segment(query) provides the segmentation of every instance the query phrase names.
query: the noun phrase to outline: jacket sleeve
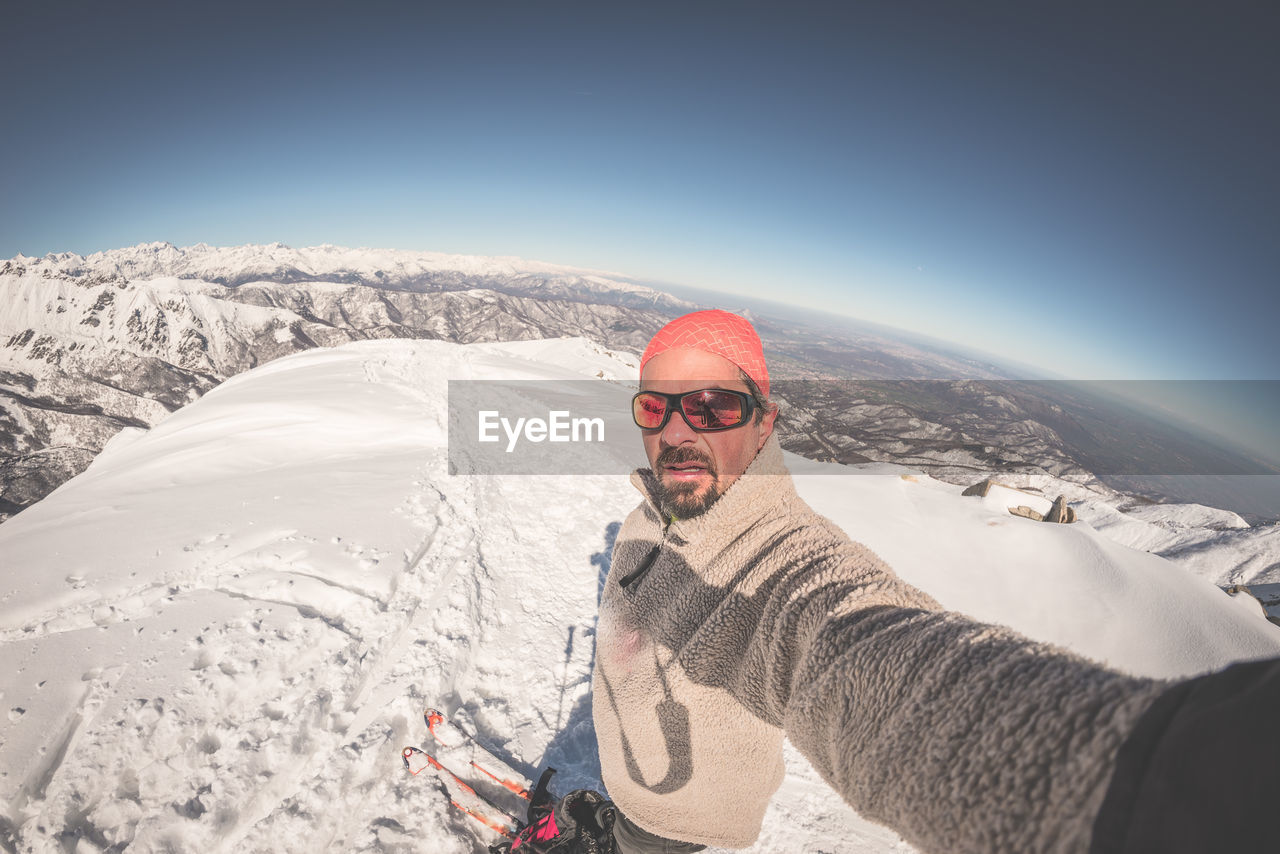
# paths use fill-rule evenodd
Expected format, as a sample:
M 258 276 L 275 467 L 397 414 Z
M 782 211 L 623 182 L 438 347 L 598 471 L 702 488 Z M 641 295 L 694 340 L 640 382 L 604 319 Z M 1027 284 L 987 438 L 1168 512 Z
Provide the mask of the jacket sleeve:
M 1267 660 L 1246 662 L 1175 685 L 1160 696 L 1142 716 L 1117 756 L 1116 767 L 1096 822 L 1090 854 L 1127 854 L 1150 851 L 1172 854 L 1212 851 L 1275 851 L 1280 835 L 1273 818 L 1280 791 L 1280 746 L 1270 734 L 1280 713 L 1280 657 Z
M 942 609 L 932 598 L 899 580 L 888 566 L 862 545 L 846 541 L 779 578 L 765 593 L 760 619 L 740 671 L 737 692 L 780 727 L 832 787 L 862 815 L 888 825 L 925 852 L 1076 852 L 1088 849 L 1090 835 L 1120 744 L 1165 683 L 1123 675 L 1053 646 L 1029 640 L 1007 628 L 982 623 Z

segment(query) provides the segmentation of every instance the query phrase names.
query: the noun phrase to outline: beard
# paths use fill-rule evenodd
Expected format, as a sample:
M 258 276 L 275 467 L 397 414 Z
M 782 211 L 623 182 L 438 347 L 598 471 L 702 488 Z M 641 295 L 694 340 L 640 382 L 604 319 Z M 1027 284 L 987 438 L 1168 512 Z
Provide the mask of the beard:
M 698 516 L 707 511 L 720 496 L 718 474 L 710 458 L 696 449 L 688 446 L 673 446 L 665 449 L 659 454 L 653 465 L 656 478 L 658 503 L 664 514 L 686 519 Z M 707 477 L 696 482 L 670 481 L 665 474 L 665 466 L 696 463 L 704 467 Z

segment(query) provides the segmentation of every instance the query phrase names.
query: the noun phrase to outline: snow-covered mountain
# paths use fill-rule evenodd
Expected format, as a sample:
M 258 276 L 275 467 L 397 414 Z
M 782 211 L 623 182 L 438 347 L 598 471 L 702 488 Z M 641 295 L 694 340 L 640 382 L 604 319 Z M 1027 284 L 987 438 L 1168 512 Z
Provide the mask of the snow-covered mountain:
M 82 256 L 66 253 L 0 262 L 0 520 L 30 505 L 85 468 L 110 438 L 125 427 L 149 427 L 242 371 L 303 350 L 377 338 L 433 339 L 463 343 L 581 336 L 615 349 L 638 354 L 661 323 L 695 306 L 613 274 L 514 259 L 331 247 L 244 246 L 225 248 L 152 244 Z M 784 410 L 779 429 L 783 447 L 818 460 L 904 463 L 951 483 L 969 485 L 993 473 L 1046 496 L 1098 502 L 1100 515 L 1126 499 L 1097 475 L 1134 462 L 1148 471 L 1162 470 L 1144 449 L 1228 471 L 1239 462 L 1196 439 L 1065 389 L 1015 382 L 973 359 L 918 347 L 879 332 L 801 323 L 756 313 Z M 1131 544 L 1150 548 L 1221 584 L 1280 582 L 1280 536 L 1274 526 L 1249 526 L 1155 524 L 1161 536 L 1126 525 Z
M 65 253 L 37 258 L 19 256 L 0 265 L 0 518 L 24 508 L 85 467 L 112 435 L 125 426 L 148 426 L 233 375 L 286 354 L 368 338 L 426 338 L 470 342 L 585 335 L 611 346 L 638 349 L 669 316 L 691 309 L 691 305 L 654 290 L 594 272 L 514 259 L 323 247 L 296 250 L 279 245 L 224 248 L 151 244 L 85 256 Z
M 457 714 L 523 771 L 555 764 L 561 788 L 600 784 L 588 701 L 596 600 L 620 521 L 639 499 L 624 475 L 451 477 L 446 469 L 447 379 L 530 378 L 599 382 L 623 404 L 636 373 L 635 357 L 581 339 L 461 345 L 438 341 L 365 341 L 292 355 L 234 377 L 149 430 L 125 428 L 81 475 L 0 527 L 0 804 L 0 840 L 12 851 L 385 851 L 479 852 L 463 822 L 428 780 L 403 773 L 399 750 L 425 739 L 420 710 L 429 701 Z M 1046 524 L 1010 515 L 1010 503 L 1040 505 L 1039 497 L 997 487 L 982 498 L 960 496 L 960 488 L 890 464 L 863 467 L 858 477 L 830 476 L 831 466 L 787 455 L 804 498 L 946 605 L 1060 644 L 1135 673 L 1192 674 L 1239 659 L 1280 653 L 1280 628 L 1166 559 L 1119 544 L 1089 523 Z M 787 779 L 771 807 L 756 852 L 823 851 L 838 854 L 911 850 L 891 832 L 858 818 L 789 750 Z M 1196 508 L 1151 509 L 1132 517 L 1109 505 L 1127 524 L 1198 523 Z
M 38 257 L 18 256 L 0 266 L 0 275 L 26 272 L 78 281 L 141 281 L 169 277 L 213 283 L 232 288 L 255 282 L 293 283 L 322 282 L 421 292 L 483 288 L 516 296 L 676 310 L 689 306 L 687 302 L 633 282 L 618 274 L 510 257 L 473 256 L 430 252 L 324 246 L 293 248 L 280 244 L 215 247 L 204 244 L 181 248 L 160 242 L 80 256 L 74 253 L 59 253 Z

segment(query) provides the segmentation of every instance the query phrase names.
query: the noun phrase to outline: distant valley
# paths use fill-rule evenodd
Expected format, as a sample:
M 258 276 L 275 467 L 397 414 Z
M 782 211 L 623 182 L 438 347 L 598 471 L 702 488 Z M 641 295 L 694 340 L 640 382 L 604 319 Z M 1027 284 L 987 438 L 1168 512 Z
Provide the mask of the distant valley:
M 582 336 L 614 349 L 638 353 L 661 324 L 697 305 L 613 274 L 510 259 L 326 247 L 295 249 L 279 245 L 220 248 L 150 244 L 86 256 L 68 253 L 0 262 L 0 515 L 17 513 L 87 467 L 108 439 L 125 426 L 150 426 L 233 375 L 291 353 L 368 338 L 440 339 L 460 343 Z M 955 483 L 970 483 L 990 473 L 1051 475 L 1113 499 L 1119 495 L 1098 474 L 1148 473 L 1256 471 L 1256 463 L 1068 384 L 1017 382 L 1007 371 L 973 358 L 836 322 L 810 323 L 755 313 L 784 409 L 780 424 L 783 446 L 812 458 L 845 462 L 896 461 Z

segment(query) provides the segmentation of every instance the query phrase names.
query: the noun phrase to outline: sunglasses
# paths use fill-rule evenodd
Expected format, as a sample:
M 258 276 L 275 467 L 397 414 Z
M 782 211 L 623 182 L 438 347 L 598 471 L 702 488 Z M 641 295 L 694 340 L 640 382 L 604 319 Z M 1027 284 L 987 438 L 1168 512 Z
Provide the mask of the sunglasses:
M 719 388 L 709 388 L 677 394 L 668 394 L 652 391 L 641 391 L 632 398 L 633 421 L 644 430 L 658 430 L 665 427 L 674 411 L 678 410 L 690 428 L 698 432 L 713 432 L 731 429 L 742 425 L 750 418 L 755 406 L 753 398 L 747 393 Z

